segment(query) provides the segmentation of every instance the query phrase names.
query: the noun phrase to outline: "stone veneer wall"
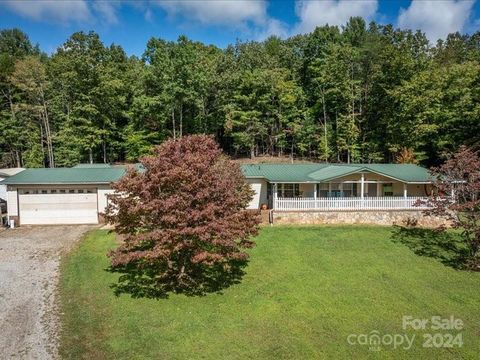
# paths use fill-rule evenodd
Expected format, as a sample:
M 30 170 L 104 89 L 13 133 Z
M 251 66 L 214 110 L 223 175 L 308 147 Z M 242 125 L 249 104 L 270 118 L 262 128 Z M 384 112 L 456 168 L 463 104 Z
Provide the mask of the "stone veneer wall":
M 425 227 L 436 227 L 443 224 L 448 226 L 448 222 L 444 219 L 438 217 L 424 216 L 420 210 L 364 210 L 362 211 L 273 211 L 273 224 L 363 224 L 386 225 L 405 225 L 413 220 L 418 226 Z

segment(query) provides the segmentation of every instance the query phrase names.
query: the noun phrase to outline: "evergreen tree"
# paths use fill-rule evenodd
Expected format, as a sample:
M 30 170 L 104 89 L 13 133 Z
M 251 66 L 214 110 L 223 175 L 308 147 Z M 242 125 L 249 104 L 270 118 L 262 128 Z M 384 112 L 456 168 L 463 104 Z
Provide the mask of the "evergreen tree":
M 454 33 L 432 46 L 422 32 L 396 29 L 391 25 L 367 24 L 359 17 L 350 19 L 342 28 L 335 26 L 320 26 L 311 33 L 283 40 L 274 36 L 262 41 L 237 42 L 222 49 L 180 36 L 175 42 L 154 38 L 149 40 L 142 58 L 128 57 L 119 45 L 104 46 L 97 33 L 74 32 L 52 56 L 43 55 L 20 29 L 0 30 L 0 166 L 70 166 L 80 162 L 136 161 L 170 137 L 177 139 L 188 134 L 212 134 L 227 153 L 238 156 L 278 156 L 305 157 L 318 161 L 349 162 L 394 162 L 406 147 L 424 165 L 441 162 L 445 154 L 462 145 L 478 148 L 480 32 L 469 35 Z

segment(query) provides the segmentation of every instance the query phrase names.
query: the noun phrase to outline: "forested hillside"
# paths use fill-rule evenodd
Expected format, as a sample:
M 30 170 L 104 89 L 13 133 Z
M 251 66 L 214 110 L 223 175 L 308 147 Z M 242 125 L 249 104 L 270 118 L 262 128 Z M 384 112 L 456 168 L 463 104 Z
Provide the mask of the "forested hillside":
M 74 33 L 50 56 L 42 53 L 19 28 L 0 31 L 0 166 L 52 167 L 70 166 L 80 162 L 103 162 L 134 161 L 167 138 L 196 133 L 213 134 L 228 154 L 238 157 L 268 155 L 336 162 L 368 162 L 419 161 L 426 165 L 438 163 L 447 153 L 463 144 L 480 149 L 480 31 L 472 35 L 450 34 L 446 40 L 431 45 L 422 33 L 398 30 L 389 25 L 367 24 L 360 18 L 352 18 L 344 28 L 324 26 L 307 35 L 300 35 L 284 40 L 274 37 L 261 42 L 239 42 L 222 49 L 180 37 L 175 43 L 153 37 L 147 42 L 142 58 L 127 56 L 120 45 L 104 45 L 96 33 Z

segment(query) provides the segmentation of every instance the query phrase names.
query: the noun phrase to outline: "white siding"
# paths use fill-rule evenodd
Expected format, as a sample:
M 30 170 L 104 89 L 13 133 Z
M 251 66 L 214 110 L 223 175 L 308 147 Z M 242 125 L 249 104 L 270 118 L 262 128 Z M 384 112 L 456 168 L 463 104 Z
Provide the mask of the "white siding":
M 267 204 L 267 184 L 265 180 L 261 179 L 247 179 L 247 181 L 255 192 L 255 193 L 252 200 L 247 208 L 250 209 L 260 209 L 261 204 Z
M 110 188 L 98 188 L 98 213 L 105 213 L 106 208 L 108 204 L 108 195 L 113 194 L 114 190 Z
M 6 202 L 7 198 L 7 186 L 5 185 L 1 185 L 0 183 L 0 199 L 5 200 Z M 0 177 L 0 181 L 4 180 L 4 178 L 2 177 Z
M 18 216 L 18 205 L 17 190 L 14 188 L 7 188 L 7 211 L 9 216 Z

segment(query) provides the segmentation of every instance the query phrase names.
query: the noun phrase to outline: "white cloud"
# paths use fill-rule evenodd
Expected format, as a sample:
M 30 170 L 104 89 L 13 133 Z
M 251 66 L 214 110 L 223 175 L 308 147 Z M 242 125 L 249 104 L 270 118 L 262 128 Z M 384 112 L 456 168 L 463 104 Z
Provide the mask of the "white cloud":
M 413 0 L 407 9 L 400 9 L 398 20 L 398 26 L 402 28 L 409 28 L 413 30 L 421 29 L 425 33 L 429 40 L 435 41 L 440 38 L 444 38 L 450 33 L 463 30 L 469 20 L 474 1 L 459 1 L 451 0 L 421 1 Z
M 303 0 L 296 1 L 295 11 L 300 20 L 293 30 L 294 33 L 305 33 L 313 31 L 318 26 L 322 26 L 327 24 L 332 25 L 342 25 L 346 23 L 350 17 L 357 16 L 364 17 L 367 21 L 373 19 L 377 11 L 378 5 L 378 0 L 353 1 L 343 0 L 317 0 L 313 1 Z
M 250 35 L 257 40 L 262 40 L 270 36 L 275 35 L 282 37 L 287 37 L 289 33 L 287 24 L 277 19 L 270 17 L 267 12 L 268 1 L 262 0 L 206 0 L 202 1 L 196 0 L 177 0 L 175 1 L 156 1 L 152 3 L 164 10 L 170 17 L 176 17 L 202 24 L 207 26 L 212 25 L 217 25 L 240 29 L 245 33 Z
M 73 22 L 86 23 L 103 22 L 108 25 L 116 25 L 120 24 L 119 13 L 121 7 L 128 6 L 143 14 L 146 21 L 152 22 L 154 18 L 154 7 L 159 8 L 165 11 L 170 17 L 207 26 L 216 25 L 236 29 L 257 39 L 263 39 L 272 35 L 287 37 L 289 33 L 287 25 L 281 21 L 270 17 L 267 12 L 268 0 L 145 0 L 141 1 L 127 0 L 110 1 L 106 0 L 35 0 L 30 1 L 8 0 L 0 1 L 0 5 L 19 15 L 40 22 L 61 23 L 65 24 Z
M 151 10 L 152 9 L 146 9 L 144 13 L 144 16 L 145 20 L 149 22 L 153 22 L 153 14 Z
M 119 20 L 117 14 L 117 10 L 121 3 L 117 1 L 116 2 L 110 1 L 97 1 L 99 0 L 91 2 L 92 7 L 96 13 L 100 14 L 100 19 L 104 21 L 109 24 L 118 24 Z
M 287 24 L 277 19 L 271 18 L 267 20 L 266 25 L 262 26 L 258 33 L 256 37 L 257 40 L 261 41 L 271 36 L 275 35 L 281 38 L 285 38 L 289 36 L 289 32 Z
M 156 5 L 166 11 L 169 16 L 180 16 L 207 25 L 225 25 L 235 27 L 241 27 L 248 23 L 252 23 L 258 25 L 262 24 L 266 25 L 268 20 L 267 11 L 267 1 L 231 0 L 206 0 L 202 1 L 196 0 L 185 0 L 181 1 L 155 1 Z
M 94 20 L 102 21 L 108 24 L 118 24 L 119 21 L 117 13 L 119 8 L 123 5 L 123 1 L 115 1 L 97 0 L 93 1 L 81 0 L 41 0 L 29 1 L 8 0 L 0 2 L 0 6 L 3 5 L 11 11 L 21 16 L 37 21 L 58 23 L 79 22 L 85 23 Z
M 83 0 L 69 1 L 71 0 L 57 1 L 52 0 L 34 1 L 24 1 L 6 0 L 1 4 L 17 14 L 24 17 L 30 18 L 37 21 L 47 21 L 64 23 L 70 21 L 84 22 L 90 20 L 91 14 L 87 2 Z

